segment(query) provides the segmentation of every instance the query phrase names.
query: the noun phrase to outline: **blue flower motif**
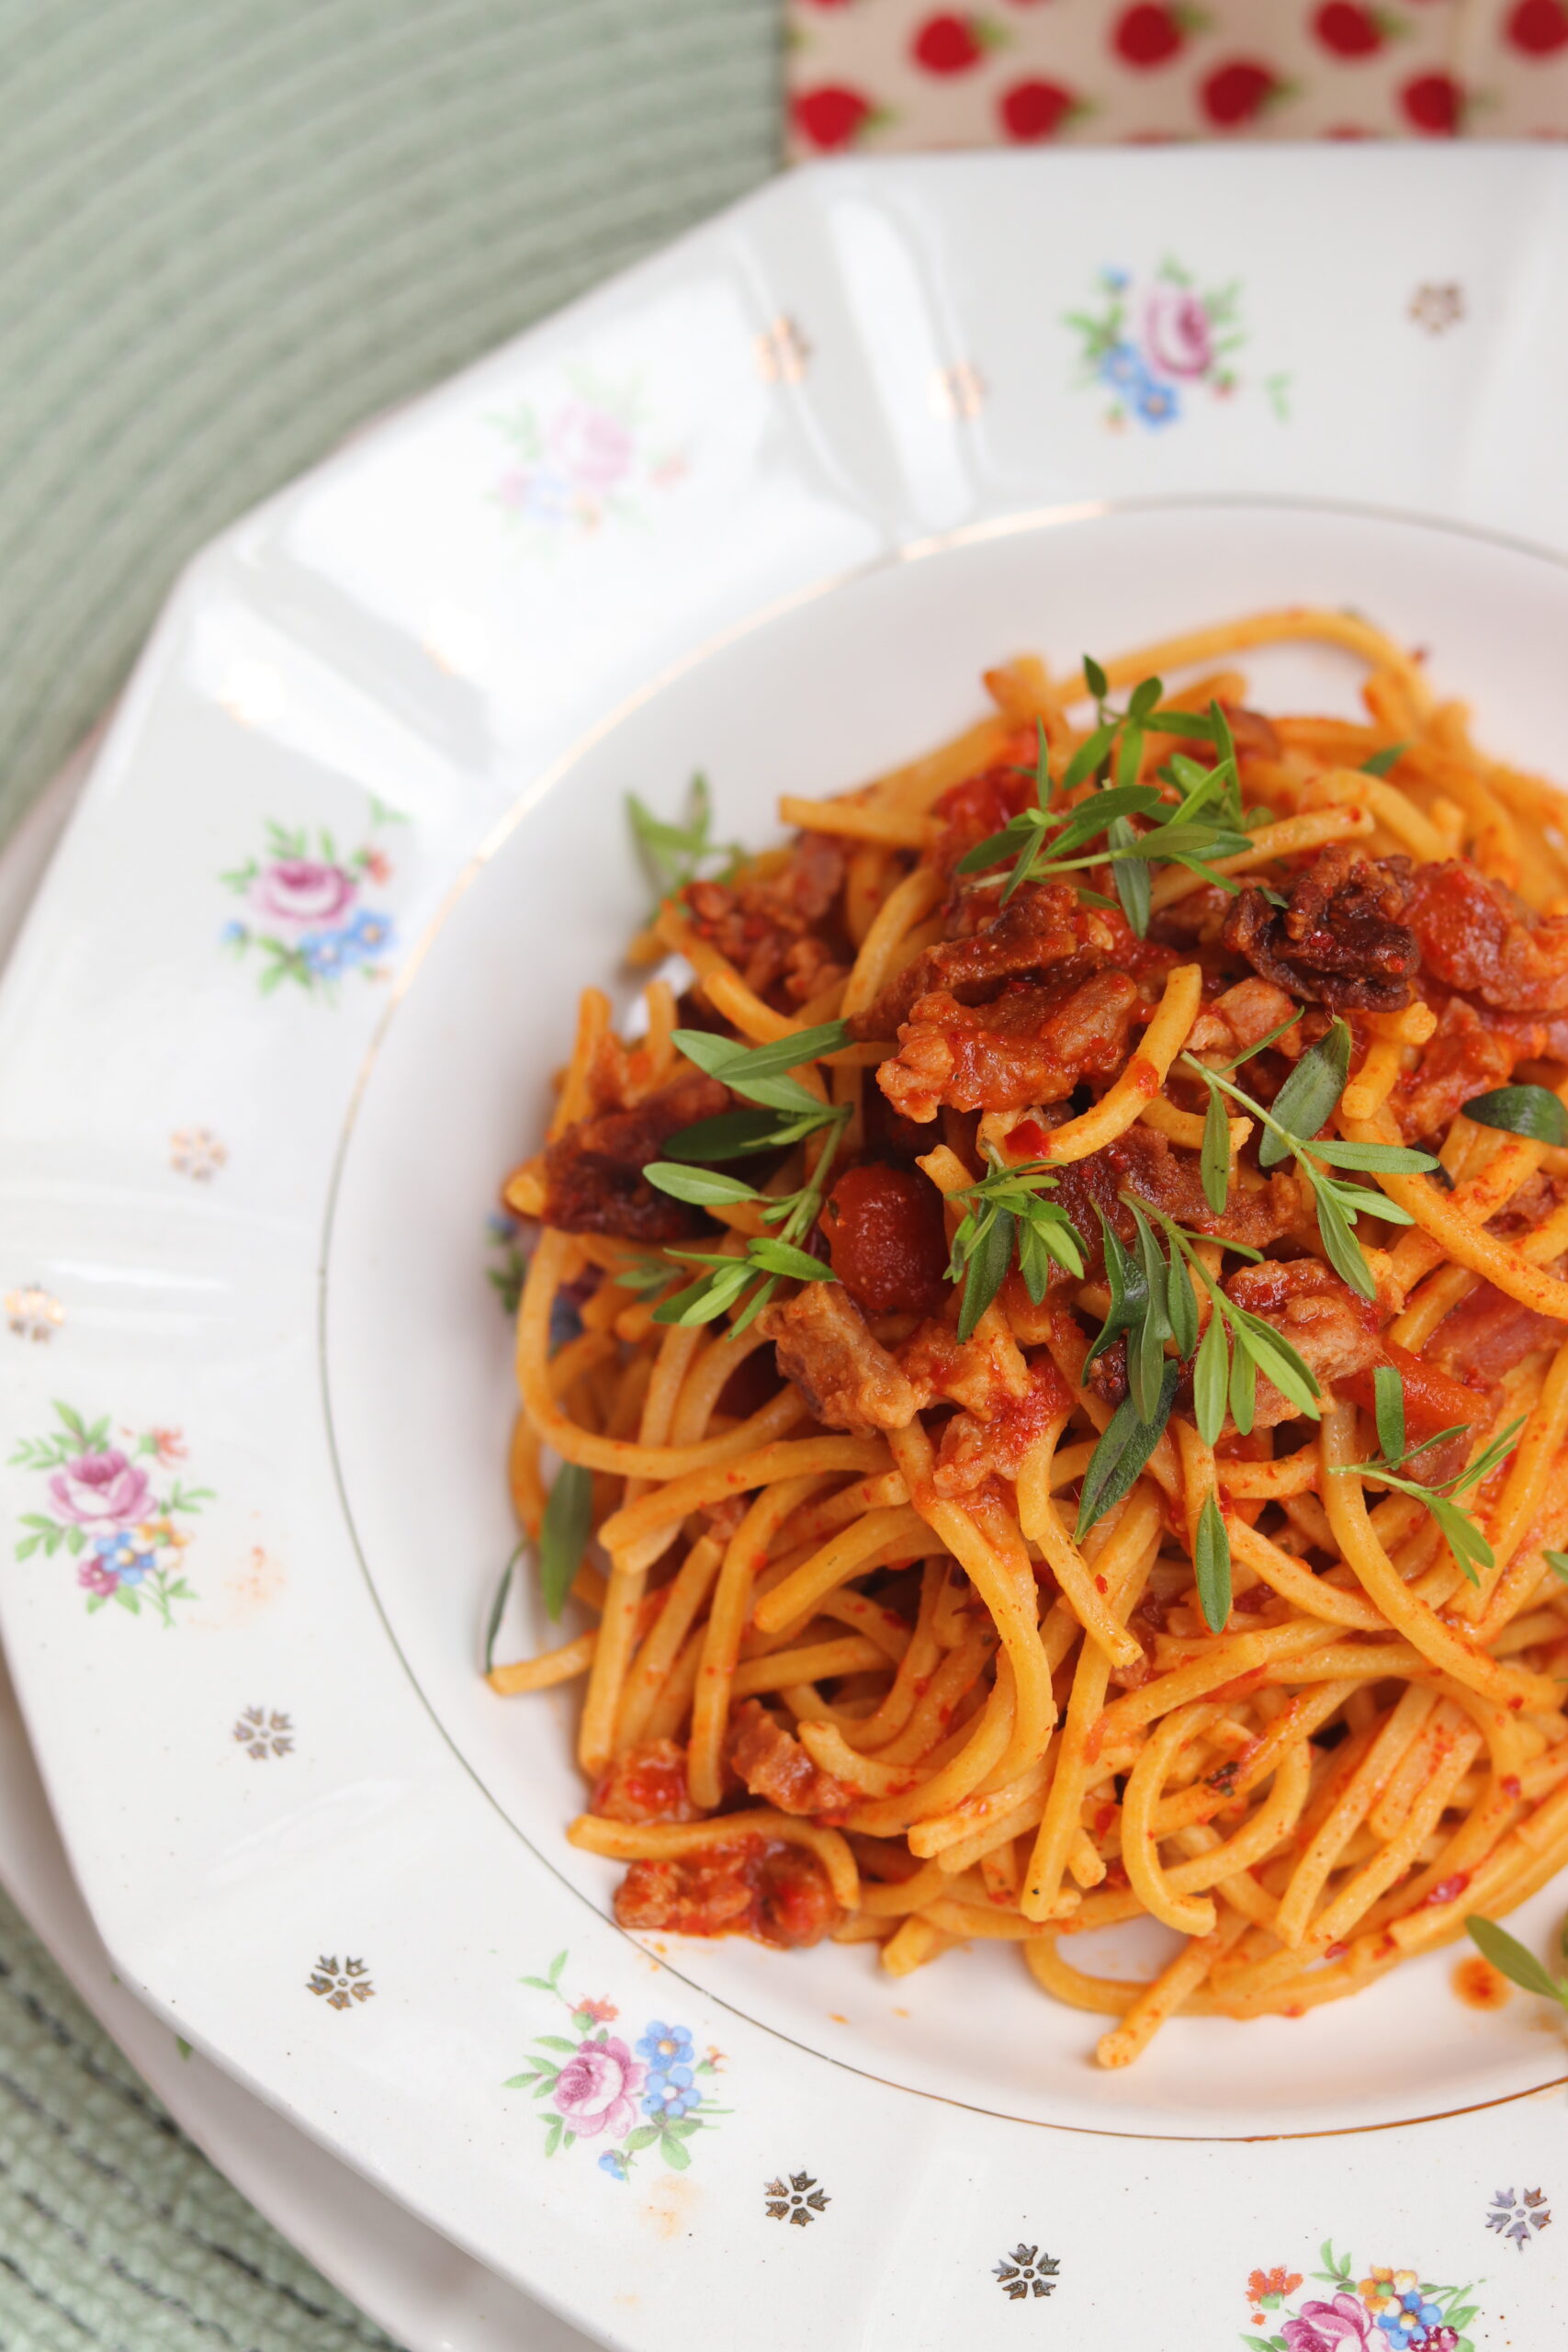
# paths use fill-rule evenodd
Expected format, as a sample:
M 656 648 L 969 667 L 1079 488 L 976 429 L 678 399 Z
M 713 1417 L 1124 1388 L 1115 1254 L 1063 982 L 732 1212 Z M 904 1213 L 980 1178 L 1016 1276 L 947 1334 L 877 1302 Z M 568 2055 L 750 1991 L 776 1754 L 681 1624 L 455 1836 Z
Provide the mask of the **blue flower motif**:
M 598 2159 L 598 2168 L 605 2172 L 612 2177 L 624 2182 L 627 2176 L 627 2160 L 620 2151 L 610 2151 L 601 2154 Z
M 487 1227 L 493 1242 L 499 1245 L 513 1239 L 520 1230 L 518 1224 L 512 1216 L 501 1212 L 491 1212 L 487 1218 Z
M 313 978 L 330 979 L 336 978 L 352 963 L 359 960 L 358 946 L 347 931 L 307 933 L 299 942 L 299 951 Z
M 130 1584 L 140 1583 L 148 1572 L 156 1566 L 155 1548 L 126 1530 L 115 1533 L 93 1538 L 93 1547 L 103 1567 L 116 1574 L 121 1581 Z
M 240 945 L 244 944 L 249 937 L 248 928 L 242 921 L 231 919 L 222 926 L 220 936 L 221 944 L 228 945 Z
M 671 2067 L 683 2067 L 693 2057 L 693 2039 L 690 2030 L 682 2027 L 672 2027 L 655 2019 L 649 2022 L 636 2046 L 637 2054 L 647 2060 L 654 2072 L 664 2073 Z
M 1121 390 L 1135 392 L 1149 381 L 1143 358 L 1134 345 L 1124 340 L 1111 346 L 1101 360 L 1100 371 L 1105 380 Z
M 383 953 L 390 946 L 393 936 L 393 926 L 389 917 L 368 909 L 361 909 L 352 922 L 338 935 L 345 949 L 359 956 L 373 956 Z
M 1119 292 L 1125 290 L 1130 282 L 1130 275 L 1126 270 L 1108 267 L 1102 269 L 1100 274 L 1102 282 L 1109 291 Z
M 679 2120 L 694 2106 L 701 2104 L 702 2093 L 694 2088 L 691 2068 L 677 2064 L 665 2070 L 649 2073 L 645 2087 L 643 2111 L 653 2120 L 663 2122 Z
M 1175 421 L 1179 413 L 1179 398 L 1174 387 L 1146 375 L 1136 391 L 1134 405 L 1138 414 L 1145 424 L 1158 427 Z

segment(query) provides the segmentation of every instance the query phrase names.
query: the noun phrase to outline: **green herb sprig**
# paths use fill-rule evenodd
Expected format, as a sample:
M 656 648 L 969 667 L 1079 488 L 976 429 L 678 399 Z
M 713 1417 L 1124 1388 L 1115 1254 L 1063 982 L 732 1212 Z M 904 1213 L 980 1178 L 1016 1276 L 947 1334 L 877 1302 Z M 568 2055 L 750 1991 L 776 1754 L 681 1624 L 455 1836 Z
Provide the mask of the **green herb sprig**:
M 1081 1238 L 1064 1208 L 1045 1196 L 1057 1182 L 1056 1173 L 1039 1161 L 1008 1165 L 996 1160 L 984 1179 L 953 1197 L 964 1204 L 964 1214 L 953 1236 L 946 1278 L 964 1283 L 957 1330 L 960 1341 L 967 1340 L 1007 1277 L 1016 1250 L 1020 1271 L 1032 1300 L 1038 1306 L 1044 1300 L 1053 1265 L 1080 1278 L 1084 1271 Z
M 825 1104 L 790 1074 L 794 1069 L 838 1050 L 850 1041 L 847 1024 L 839 1020 L 751 1048 L 708 1032 L 678 1030 L 673 1039 L 686 1057 L 761 1110 L 726 1114 L 676 1132 L 665 1146 L 676 1157 L 646 1164 L 642 1173 L 655 1188 L 682 1202 L 704 1207 L 756 1203 L 763 1223 L 779 1225 L 779 1233 L 748 1237 L 739 1253 L 671 1249 L 667 1256 L 707 1270 L 652 1310 L 655 1322 L 687 1326 L 717 1320 L 756 1284 L 733 1329 L 745 1329 L 776 1292 L 779 1280 L 833 1281 L 832 1270 L 800 1246 L 813 1227 L 840 1141 L 852 1114 L 850 1106 Z M 792 1193 L 777 1197 L 695 1160 L 724 1160 L 792 1146 L 819 1133 L 825 1137 L 808 1181 Z
M 1212 1102 L 1216 1090 L 1239 1104 L 1265 1130 L 1258 1157 L 1265 1169 L 1292 1157 L 1299 1176 L 1312 1195 L 1325 1253 L 1337 1272 L 1365 1299 L 1376 1299 L 1376 1283 L 1353 1227 L 1362 1214 L 1389 1223 L 1409 1225 L 1415 1220 L 1404 1207 L 1370 1188 L 1343 1182 L 1326 1172 L 1333 1167 L 1361 1172 L 1428 1172 L 1439 1164 L 1431 1155 L 1402 1146 L 1321 1139 L 1319 1132 L 1340 1101 L 1348 1074 L 1350 1033 L 1343 1019 L 1336 1018 L 1325 1036 L 1303 1053 L 1269 1111 L 1218 1069 L 1211 1069 L 1189 1052 L 1182 1058 L 1207 1084 Z
M 1472 1098 L 1461 1106 L 1464 1115 L 1476 1123 L 1559 1148 L 1568 1143 L 1568 1111 L 1555 1091 L 1534 1083 L 1503 1086 Z
M 716 842 L 710 838 L 712 816 L 711 792 L 705 776 L 698 771 L 690 780 L 684 822 L 675 823 L 657 818 L 635 794 L 626 795 L 627 814 L 633 834 L 657 891 L 656 906 L 701 876 L 705 867 L 716 865 L 726 878 L 744 861 L 746 852 L 737 843 Z
M 1464 1926 L 1482 1954 L 1506 1977 L 1525 1991 L 1553 2001 L 1568 2010 L 1568 1978 L 1554 1977 L 1545 1964 L 1507 1931 L 1482 1915 L 1469 1915 Z M 1568 1960 L 1568 1928 L 1559 1939 L 1560 1952 Z
M 593 1479 L 591 1471 L 578 1464 L 563 1463 L 551 1487 L 537 1538 L 533 1541 L 540 1590 L 548 1620 L 558 1622 L 586 1548 L 591 1526 Z M 483 1669 L 488 1676 L 493 1667 L 495 1648 L 516 1566 L 532 1541 L 525 1533 L 518 1540 L 505 1564 L 489 1611 L 483 1649 Z
M 1229 1300 L 1197 1251 L 1206 1237 L 1189 1233 L 1156 1206 L 1123 1192 L 1120 1196 L 1135 1219 L 1134 1249 L 1129 1251 L 1100 1211 L 1110 1308 L 1085 1360 L 1091 1363 L 1124 1334 L 1129 1394 L 1097 1443 L 1082 1482 L 1077 1537 L 1127 1492 L 1168 1420 L 1182 1363 L 1192 1363 L 1194 1418 L 1201 1436 L 1212 1447 L 1228 1413 L 1244 1435 L 1255 1425 L 1257 1375 L 1263 1373 L 1307 1418 L 1320 1418 L 1318 1382 L 1304 1360 L 1269 1324 Z M 1199 1594 L 1211 1630 L 1221 1631 L 1229 1614 L 1231 1585 L 1229 1540 L 1222 1510 L 1213 1497 L 1200 1521 Z M 1212 1311 L 1201 1340 L 1190 1266 L 1208 1291 Z M 1256 1262 L 1259 1252 L 1229 1241 L 1224 1246 Z M 1163 1230 L 1168 1247 L 1162 1252 L 1155 1226 Z M 1177 1349 L 1176 1362 L 1167 1354 L 1168 1340 Z
M 957 863 L 959 874 L 978 873 L 1011 858 L 1013 865 L 1001 893 L 1005 904 L 1026 880 L 1045 878 L 1110 864 L 1120 904 L 1137 936 L 1146 936 L 1153 866 L 1177 863 L 1235 893 L 1241 886 L 1214 869 L 1213 860 L 1243 854 L 1252 843 L 1242 823 L 1235 746 L 1224 715 L 1216 702 L 1206 715 L 1160 708 L 1161 680 L 1147 677 L 1134 688 L 1124 711 L 1110 709 L 1105 673 L 1087 656 L 1083 672 L 1098 704 L 1098 724 L 1067 762 L 1054 793 L 1043 727 L 1037 721 L 1036 801 L 976 845 Z M 1139 781 L 1145 740 L 1153 732 L 1207 741 L 1217 756 L 1210 768 L 1179 752 L 1158 773 L 1178 797 Z M 1090 780 L 1097 787 L 1089 797 L 1070 808 L 1059 804 Z M 1202 814 L 1206 803 L 1218 801 L 1219 813 Z M 1149 829 L 1134 831 L 1134 818 Z
M 1510 1453 L 1527 1419 L 1522 1415 L 1507 1425 L 1476 1460 L 1448 1479 L 1431 1486 L 1402 1474 L 1402 1467 L 1469 1428 L 1469 1424 L 1454 1424 L 1415 1446 L 1405 1447 L 1402 1386 L 1398 1372 L 1385 1365 L 1373 1374 L 1380 1454 L 1360 1464 L 1337 1465 L 1333 1475 L 1371 1476 L 1421 1503 L 1437 1521 L 1461 1570 L 1472 1586 L 1479 1583 L 1478 1570 L 1491 1570 L 1495 1555 L 1488 1540 L 1458 1498 L 1484 1481 Z

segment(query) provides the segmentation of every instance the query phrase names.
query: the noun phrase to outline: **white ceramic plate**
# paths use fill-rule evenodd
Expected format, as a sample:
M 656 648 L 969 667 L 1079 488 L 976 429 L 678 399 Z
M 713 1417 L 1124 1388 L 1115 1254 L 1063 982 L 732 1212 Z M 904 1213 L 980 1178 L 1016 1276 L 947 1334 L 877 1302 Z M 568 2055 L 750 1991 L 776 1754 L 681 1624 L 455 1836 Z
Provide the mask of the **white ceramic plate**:
M 673 808 L 694 765 L 713 776 L 722 831 L 765 838 L 779 788 L 832 789 L 931 742 L 973 711 L 981 664 L 1030 644 L 1059 661 L 1269 600 L 1359 605 L 1420 644 L 1500 750 L 1559 767 L 1557 650 L 1568 627 L 1568 505 L 1554 402 L 1568 342 L 1552 288 L 1568 176 L 1551 153 L 1000 156 L 822 171 L 776 188 L 361 442 L 205 557 L 165 616 L 45 892 L 0 1008 L 5 1274 L 40 1290 L 5 1360 L 17 1557 L 0 1574 L 6 1634 L 62 1825 L 108 1948 L 179 2029 L 431 2222 L 574 2317 L 630 2347 L 674 2346 L 728 2293 L 752 2344 L 985 2345 L 1046 2324 L 1088 2342 L 1193 2344 L 1286 2332 L 1312 2299 L 1366 2340 L 1371 2265 L 1476 2290 L 1454 2332 L 1486 2344 L 1554 2305 L 1550 2206 L 1565 2057 L 1559 2021 L 1523 1998 L 1477 2018 L 1448 1989 L 1449 1954 L 1298 2022 L 1181 2021 L 1124 2077 L 1091 2068 L 1092 2022 L 1043 2003 L 1007 1953 L 968 1951 L 895 1987 L 865 1952 L 629 1941 L 607 1922 L 611 1873 L 560 1843 L 577 1797 L 563 1702 L 496 1702 L 475 1681 L 477 1626 L 509 1533 L 498 1464 L 512 1403 L 486 1216 L 496 1175 L 529 1141 L 583 980 L 611 978 L 643 899 L 619 813 L 626 788 Z M 705 2101 L 675 2147 L 627 2143 L 658 2046 L 689 2041 Z M 606 2029 L 565 2145 L 550 2083 L 507 2084 L 581 2040 L 586 2006 Z M 1278 656 L 1258 687 L 1348 707 L 1354 679 L 1327 659 Z
M 48 1806 L 4 1658 L 0 1653 L 0 1882 L 81 1996 L 189 2136 L 254 2205 L 351 2299 L 411 2352 L 581 2352 L 586 2339 L 421 2222 L 175 2034 L 139 2000 L 115 1968 L 81 1899 Z M 62 769 L 0 856 L 0 968 L 90 766 L 85 752 Z

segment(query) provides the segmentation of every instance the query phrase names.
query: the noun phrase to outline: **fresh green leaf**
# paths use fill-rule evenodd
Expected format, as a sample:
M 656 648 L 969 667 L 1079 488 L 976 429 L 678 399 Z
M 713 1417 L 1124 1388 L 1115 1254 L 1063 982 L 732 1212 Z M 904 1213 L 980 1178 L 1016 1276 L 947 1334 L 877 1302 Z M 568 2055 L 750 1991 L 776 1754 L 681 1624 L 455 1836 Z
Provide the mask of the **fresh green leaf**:
M 1200 1604 L 1206 1623 L 1213 1634 L 1224 1632 L 1230 1611 L 1232 1597 L 1231 1555 L 1227 1527 L 1216 1496 L 1212 1489 L 1205 1498 L 1196 1530 L 1193 1557 Z
M 1059 790 L 1063 796 L 1070 794 L 1094 775 L 1111 749 L 1117 730 L 1117 721 L 1100 724 L 1079 746 L 1071 756 L 1060 781 Z
M 1292 1146 L 1276 1131 L 1280 1128 L 1302 1142 L 1310 1143 L 1325 1125 L 1342 1095 L 1348 1079 L 1351 1041 L 1349 1029 L 1342 1019 L 1337 1018 L 1325 1036 L 1303 1052 L 1272 1105 L 1272 1125 L 1263 1133 L 1258 1154 L 1260 1167 L 1270 1168 L 1288 1157 Z
M 1111 870 L 1112 887 L 1130 927 L 1138 938 L 1146 937 L 1152 908 L 1152 878 L 1148 865 L 1138 857 L 1139 843 L 1127 820 L 1119 818 L 1108 829 L 1107 842 L 1116 858 Z
M 1406 742 L 1400 742 L 1376 750 L 1360 763 L 1360 772 L 1385 778 L 1398 761 L 1411 746 Z
M 1011 1262 L 1017 1222 L 1011 1211 L 995 1204 L 981 1220 L 967 1264 L 958 1325 L 959 1341 L 967 1341 L 1001 1286 Z
M 1255 1419 L 1257 1365 L 1256 1358 L 1241 1341 L 1236 1327 L 1233 1321 L 1229 1396 L 1230 1413 L 1238 1431 L 1244 1435 L 1250 1434 Z
M 1319 1419 L 1321 1389 L 1313 1372 L 1294 1348 L 1271 1325 L 1227 1302 L 1234 1343 L 1249 1356 L 1256 1366 L 1307 1418 Z
M 753 1278 L 745 1258 L 734 1258 L 661 1302 L 653 1309 L 651 1319 L 658 1324 L 688 1326 L 711 1322 L 727 1313 Z
M 1357 1172 L 1393 1172 L 1426 1173 L 1438 1164 L 1431 1155 L 1407 1147 L 1337 1139 L 1312 1140 L 1309 1148 L 1314 1158 L 1335 1167 L 1348 1169 Z
M 1557 1148 L 1568 1143 L 1568 1111 L 1556 1093 L 1546 1088 L 1533 1084 L 1509 1085 L 1480 1094 L 1461 1105 L 1464 1114 L 1475 1123 L 1513 1133 Z
M 1405 1428 L 1403 1379 L 1398 1371 L 1391 1365 L 1379 1365 L 1374 1372 L 1375 1418 L 1380 1447 L 1384 1459 L 1392 1464 L 1405 1458 Z
M 1229 1123 L 1223 1096 L 1216 1088 L 1209 1088 L 1203 1128 L 1200 1164 L 1201 1186 L 1208 1206 L 1216 1216 L 1224 1213 L 1228 1198 L 1230 1162 Z
M 1204 1443 L 1212 1447 L 1219 1437 L 1225 1418 L 1229 1366 L 1229 1354 L 1223 1316 L 1217 1306 L 1212 1308 L 1210 1319 L 1199 1347 L 1194 1365 L 1193 1393 L 1196 1424 Z
M 1555 1577 L 1563 1583 L 1568 1583 L 1568 1554 L 1549 1548 L 1543 1548 L 1541 1556 Z
M 699 773 L 693 776 L 689 789 L 685 822 L 678 824 L 656 818 L 636 795 L 627 795 L 627 812 L 633 833 L 661 899 L 674 893 L 716 861 L 727 871 L 741 860 L 743 854 L 738 845 L 715 843 L 710 840 L 711 797 L 706 779 Z
M 1172 1335 L 1167 1309 L 1167 1265 L 1145 1216 L 1135 1204 L 1133 1209 L 1137 1234 L 1136 1243 L 1145 1308 L 1135 1331 L 1128 1337 L 1127 1371 L 1130 1393 L 1140 1422 L 1150 1419 L 1158 1397 L 1166 1366 L 1164 1341 Z
M 745 1099 L 775 1109 L 804 1113 L 819 1119 L 826 1107 L 796 1080 L 779 1073 L 776 1057 L 759 1077 L 750 1072 L 750 1052 L 735 1042 L 709 1032 L 682 1029 L 674 1032 L 673 1043 L 687 1058 Z M 762 1047 L 757 1052 L 773 1053 L 772 1047 Z
M 1176 709 L 1156 709 L 1148 712 L 1146 722 L 1149 732 L 1200 741 L 1213 744 L 1214 738 L 1212 720 L 1207 716 Z
M 1173 1248 L 1169 1253 L 1166 1272 L 1167 1308 L 1168 1321 L 1180 1358 L 1184 1362 L 1192 1355 L 1199 1339 L 1197 1305 L 1186 1262 L 1180 1251 Z
M 566 1462 L 558 1473 L 546 1506 L 537 1545 L 538 1580 L 547 1616 L 552 1622 L 559 1619 L 567 1594 L 581 1561 L 589 1534 L 592 1492 L 592 1473 L 581 1465 Z
M 676 1131 L 665 1140 L 665 1151 L 678 1160 L 695 1162 L 721 1161 L 790 1148 L 831 1121 L 834 1113 L 829 1105 L 817 1105 L 812 1114 L 787 1115 L 759 1110 L 724 1113 Z
M 1484 1957 L 1505 1976 L 1524 1990 L 1568 2007 L 1568 1984 L 1552 1976 L 1541 1962 L 1518 1940 L 1495 1922 L 1481 1915 L 1471 1915 L 1464 1919 L 1466 1929 Z
M 1141 1264 L 1131 1261 L 1103 1210 L 1097 1208 L 1102 1232 L 1104 1264 L 1111 1300 L 1105 1320 L 1090 1344 L 1085 1363 L 1093 1363 L 1122 1333 L 1134 1331 L 1147 1311 L 1148 1300 Z
M 483 1670 L 488 1676 L 493 1666 L 495 1646 L 515 1567 L 526 1546 L 525 1535 L 515 1545 L 506 1563 L 493 1599 L 487 1623 L 483 1655 Z
M 1075 1540 L 1081 1542 L 1089 1528 L 1128 1493 L 1145 1464 L 1168 1422 L 1179 1378 L 1179 1366 L 1168 1362 L 1153 1414 L 1146 1421 L 1140 1419 L 1130 1396 L 1119 1407 L 1098 1442 L 1083 1477 Z
M 1099 702 L 1103 702 L 1109 692 L 1109 683 L 1102 666 L 1091 657 L 1086 654 L 1082 661 L 1083 675 L 1089 693 Z
M 848 1023 L 839 1020 L 785 1035 L 759 1046 L 739 1050 L 739 1058 L 728 1066 L 724 1080 L 736 1091 L 743 1092 L 755 1080 L 782 1075 L 841 1049 L 852 1041 Z M 693 1033 L 677 1032 L 677 1044 Z
M 723 1204 L 729 1205 L 753 1201 L 761 1197 L 754 1187 L 745 1182 L 702 1168 L 666 1161 L 651 1161 L 645 1164 L 641 1173 L 657 1190 L 682 1201 L 699 1205 Z
M 1319 1234 L 1325 1254 L 1334 1269 L 1349 1286 L 1370 1301 L 1376 1301 L 1376 1283 L 1343 1205 L 1340 1192 L 1328 1182 L 1321 1179 L 1312 1182 Z
M 809 1253 L 772 1235 L 752 1238 L 748 1244 L 748 1259 L 750 1264 L 766 1272 L 800 1281 L 832 1282 L 838 1279 L 831 1267 Z

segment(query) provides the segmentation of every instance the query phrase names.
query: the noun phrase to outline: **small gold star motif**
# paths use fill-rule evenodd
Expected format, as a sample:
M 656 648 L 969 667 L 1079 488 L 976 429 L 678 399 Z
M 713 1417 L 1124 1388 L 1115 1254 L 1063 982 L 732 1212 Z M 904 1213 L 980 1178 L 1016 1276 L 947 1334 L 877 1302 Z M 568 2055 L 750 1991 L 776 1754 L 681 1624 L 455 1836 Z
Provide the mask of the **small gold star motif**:
M 939 415 L 955 421 L 969 421 L 978 414 L 989 390 L 979 369 L 971 362 L 964 361 L 936 371 L 931 381 L 931 403 Z
M 795 320 L 781 313 L 766 330 L 754 338 L 753 350 L 757 370 L 764 382 L 795 384 L 803 380 L 812 356 L 812 347 Z
M 1462 288 L 1455 282 L 1438 283 L 1427 282 L 1417 287 L 1412 295 L 1407 312 L 1413 321 L 1433 335 L 1440 334 L 1461 322 L 1466 314 Z
M 221 1140 L 208 1128 L 198 1127 L 175 1129 L 169 1136 L 170 1163 L 174 1171 L 198 1182 L 209 1182 L 226 1163 L 228 1153 Z
M 65 1309 L 59 1301 L 37 1284 L 11 1291 L 5 1298 L 5 1308 L 10 1329 L 17 1337 L 45 1343 L 65 1320 Z

